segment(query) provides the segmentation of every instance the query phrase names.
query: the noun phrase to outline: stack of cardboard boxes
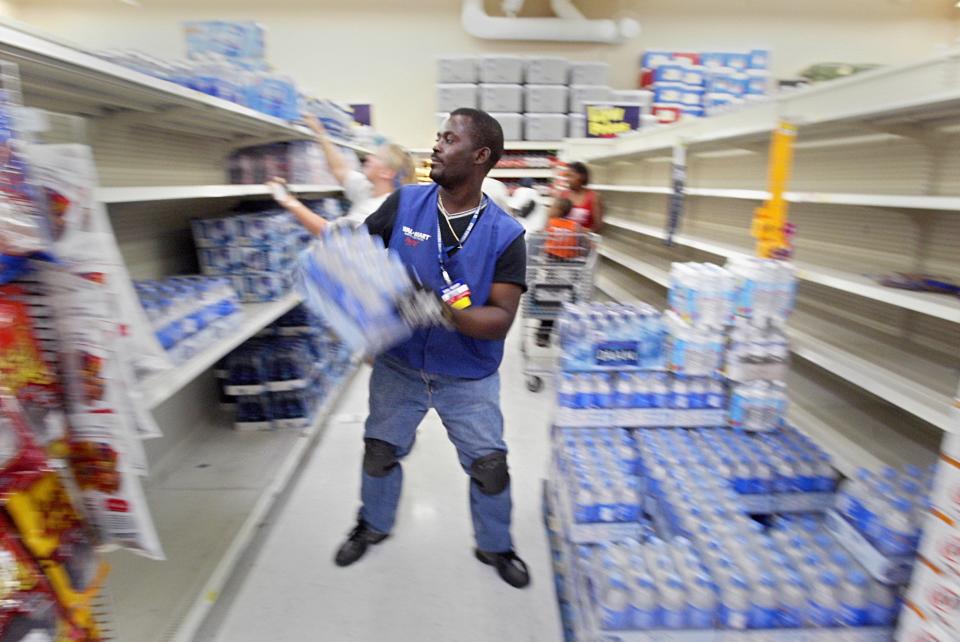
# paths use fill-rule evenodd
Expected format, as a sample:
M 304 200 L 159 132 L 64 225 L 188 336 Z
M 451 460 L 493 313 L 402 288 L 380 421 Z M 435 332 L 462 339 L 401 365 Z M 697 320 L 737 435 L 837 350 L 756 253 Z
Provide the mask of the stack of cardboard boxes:
M 600 62 L 576 62 L 557 57 L 482 56 L 446 56 L 438 60 L 437 113 L 440 122 L 457 107 L 475 107 L 491 113 L 502 125 L 506 140 L 554 141 L 569 137 L 583 137 L 585 133 L 584 103 L 614 101 L 641 102 L 648 111 L 652 101 L 652 93 L 648 91 L 615 91 L 608 85 L 609 64 Z
M 925 525 L 920 554 L 906 598 L 896 639 L 901 642 L 946 642 L 960 639 L 960 434 L 952 433 L 947 435 L 942 444 L 939 464 L 930 503 L 930 512 Z M 960 426 L 960 410 L 957 410 L 958 424 Z

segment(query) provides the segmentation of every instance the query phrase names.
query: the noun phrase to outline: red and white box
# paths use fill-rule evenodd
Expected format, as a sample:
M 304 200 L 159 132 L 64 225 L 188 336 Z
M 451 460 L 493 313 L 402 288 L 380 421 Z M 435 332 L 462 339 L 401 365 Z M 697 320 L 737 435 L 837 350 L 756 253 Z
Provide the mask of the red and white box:
M 948 452 L 956 449 L 953 443 L 945 442 L 938 466 L 930 501 L 932 509 L 935 515 L 955 528 L 960 527 L 960 460 L 952 456 Z
M 926 521 L 923 538 L 919 551 L 923 558 L 941 574 L 960 584 L 960 529 L 950 525 L 935 515 L 931 515 Z
M 951 640 L 960 639 L 960 586 L 949 578 L 936 572 L 933 567 L 921 560 L 916 566 L 907 597 L 908 602 L 915 606 L 926 620 L 933 623 L 952 635 Z
M 945 631 L 933 621 L 926 619 L 907 605 L 901 611 L 899 622 L 895 637 L 898 642 L 951 642 L 956 638 L 953 634 Z
M 668 104 L 658 103 L 653 105 L 652 111 L 653 115 L 657 117 L 659 123 L 664 124 L 671 124 L 679 121 L 682 115 L 682 105 L 678 104 Z

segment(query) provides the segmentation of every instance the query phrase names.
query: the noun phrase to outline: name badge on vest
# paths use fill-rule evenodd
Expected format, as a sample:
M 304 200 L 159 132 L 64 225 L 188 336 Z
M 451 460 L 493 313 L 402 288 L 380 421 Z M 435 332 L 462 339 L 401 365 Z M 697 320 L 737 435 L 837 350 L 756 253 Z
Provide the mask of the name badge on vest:
M 461 280 L 457 280 L 441 289 L 440 295 L 444 303 L 458 310 L 465 309 L 471 306 L 470 290 L 466 283 Z

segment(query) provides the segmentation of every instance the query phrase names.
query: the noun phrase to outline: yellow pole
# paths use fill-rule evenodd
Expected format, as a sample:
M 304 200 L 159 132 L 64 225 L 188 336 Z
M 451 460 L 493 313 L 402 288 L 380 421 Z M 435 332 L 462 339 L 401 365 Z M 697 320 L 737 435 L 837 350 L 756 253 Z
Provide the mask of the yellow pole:
M 788 258 L 792 253 L 792 247 L 786 231 L 788 208 L 788 204 L 784 198 L 784 194 L 789 183 L 793 159 L 793 146 L 797 133 L 797 126 L 782 120 L 771 138 L 768 178 L 770 197 L 763 205 L 756 210 L 752 225 L 751 234 L 757 241 L 756 254 L 764 258 Z

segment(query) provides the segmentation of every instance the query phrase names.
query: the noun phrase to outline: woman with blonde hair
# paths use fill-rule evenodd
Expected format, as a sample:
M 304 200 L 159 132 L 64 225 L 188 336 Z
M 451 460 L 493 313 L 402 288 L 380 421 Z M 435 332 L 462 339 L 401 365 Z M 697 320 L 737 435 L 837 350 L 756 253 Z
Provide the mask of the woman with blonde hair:
M 415 167 L 412 158 L 400 145 L 386 144 L 365 158 L 362 172 L 350 168 L 345 158 L 330 139 L 320 122 L 311 115 L 305 115 L 304 119 L 313 132 L 325 155 L 331 173 L 344 190 L 344 194 L 351 203 L 351 207 L 344 219 L 356 226 L 363 224 L 367 217 L 378 209 L 390 194 L 403 185 L 416 182 Z M 274 188 L 275 196 L 278 203 L 293 214 L 312 234 L 319 234 L 327 223 L 323 218 L 311 211 L 284 188 L 282 179 L 273 179 L 270 183 Z

